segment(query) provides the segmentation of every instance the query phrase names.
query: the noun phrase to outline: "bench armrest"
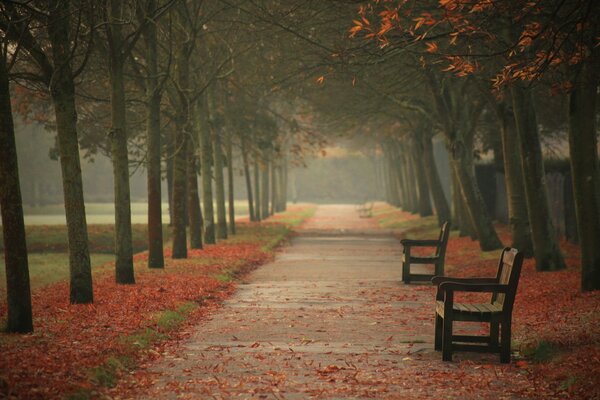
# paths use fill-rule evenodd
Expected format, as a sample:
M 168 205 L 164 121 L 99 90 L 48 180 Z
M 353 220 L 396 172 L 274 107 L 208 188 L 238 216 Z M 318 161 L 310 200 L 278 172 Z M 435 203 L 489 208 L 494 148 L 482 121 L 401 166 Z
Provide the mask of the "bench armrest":
M 430 246 L 432 247 L 437 246 L 441 243 L 440 242 L 439 240 L 419 240 L 407 239 L 403 239 L 400 241 L 402 245 L 406 247 L 409 246 Z
M 436 276 L 431 279 L 432 284 L 437 286 L 442 283 L 449 282 L 459 283 L 474 284 L 494 284 L 498 282 L 496 278 L 489 278 L 485 277 L 477 278 L 462 278 L 452 277 Z
M 447 282 L 443 282 L 438 287 L 439 292 L 452 292 L 456 291 L 465 292 L 488 292 L 503 293 L 507 293 L 509 285 L 505 284 L 493 283 L 467 283 Z

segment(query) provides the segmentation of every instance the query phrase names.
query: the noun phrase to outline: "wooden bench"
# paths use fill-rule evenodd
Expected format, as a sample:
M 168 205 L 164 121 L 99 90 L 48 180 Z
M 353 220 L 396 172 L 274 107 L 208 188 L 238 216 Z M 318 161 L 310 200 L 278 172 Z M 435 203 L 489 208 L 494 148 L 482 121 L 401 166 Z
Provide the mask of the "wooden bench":
M 412 281 L 429 281 L 435 276 L 440 276 L 444 275 L 444 262 L 446 249 L 450 231 L 450 222 L 445 222 L 440 231 L 438 240 L 420 240 L 404 239 L 400 241 L 403 246 L 402 271 L 402 279 L 404 283 L 408 284 Z M 435 265 L 433 274 L 416 274 L 411 273 L 411 264 L 416 264 Z M 427 256 L 422 256 L 412 255 L 411 250 L 415 247 L 429 247 L 434 248 L 433 255 Z
M 372 216 L 373 202 L 369 203 L 360 204 L 357 208 L 358 213 L 360 218 L 371 218 Z
M 510 363 L 511 329 L 512 311 L 522 265 L 523 255 L 515 249 L 505 248 L 502 253 L 499 263 L 497 274 L 495 278 L 466 278 L 434 277 L 431 282 L 438 287 L 436 299 L 435 340 L 435 350 L 442 350 L 442 360 L 447 361 L 452 361 L 452 351 L 470 351 L 500 353 L 500 362 L 505 363 Z M 453 321 L 490 322 L 489 336 L 460 335 L 453 335 Z M 466 303 L 454 303 L 454 292 L 487 292 L 492 294 L 489 303 L 476 304 Z

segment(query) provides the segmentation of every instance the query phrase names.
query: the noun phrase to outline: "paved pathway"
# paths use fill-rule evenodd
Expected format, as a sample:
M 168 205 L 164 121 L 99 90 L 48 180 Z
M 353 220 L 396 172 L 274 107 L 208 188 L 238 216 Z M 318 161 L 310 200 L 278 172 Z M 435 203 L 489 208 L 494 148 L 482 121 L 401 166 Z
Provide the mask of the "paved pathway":
M 440 355 L 433 352 L 433 332 L 432 289 L 426 286 L 401 285 L 399 241 L 377 228 L 371 219 L 359 219 L 354 206 L 321 206 L 274 262 L 253 272 L 232 298 L 183 345 L 179 353 L 165 357 L 152 369 L 160 375 L 155 386 L 141 398 L 280 398 L 293 399 L 316 398 L 428 398 L 432 391 L 428 384 L 433 374 L 445 374 L 460 367 L 456 364 L 441 363 Z M 482 394 L 471 388 L 449 395 L 443 385 L 432 390 L 443 398 L 477 398 Z

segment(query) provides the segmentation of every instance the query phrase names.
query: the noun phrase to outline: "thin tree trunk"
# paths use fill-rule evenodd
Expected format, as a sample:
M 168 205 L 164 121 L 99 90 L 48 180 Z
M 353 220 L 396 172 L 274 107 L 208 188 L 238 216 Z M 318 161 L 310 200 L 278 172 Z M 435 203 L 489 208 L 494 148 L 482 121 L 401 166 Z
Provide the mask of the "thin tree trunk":
M 402 160 L 401 169 L 401 173 L 403 173 L 403 179 L 406 183 L 408 201 L 406 210 L 414 214 L 418 213 L 418 196 L 416 179 L 416 175 L 413 170 L 412 166 L 406 146 L 403 146 L 400 153 L 400 156 Z
M 287 153 L 285 154 L 282 172 L 281 177 L 282 183 L 281 188 L 282 186 L 281 197 L 281 211 L 286 211 L 287 209 L 288 179 L 289 181 L 288 172 L 288 164 L 289 162 Z
M 169 219 L 169 226 L 172 226 L 174 218 L 173 213 L 173 204 L 172 200 L 173 196 L 173 172 L 174 166 L 173 159 L 175 151 L 173 142 L 174 134 L 167 135 L 166 152 L 166 173 L 167 195 L 168 199 Z
M 254 161 L 254 170 L 255 192 L 255 208 L 256 221 L 260 221 L 264 218 L 266 218 L 262 211 L 261 192 L 260 171 L 259 159 L 257 154 L 255 154 Z
M 184 123 L 179 116 L 175 132 L 175 144 L 176 152 L 174 156 L 173 181 L 173 201 L 172 248 L 172 259 L 182 259 L 187 258 L 187 241 L 186 222 L 188 217 L 186 211 L 186 207 L 187 181 L 186 172 L 188 161 L 188 142 L 187 133 L 185 132 Z
M 233 152 L 232 139 L 231 134 L 228 134 L 226 143 L 227 169 L 228 193 L 228 204 L 229 222 L 228 226 L 232 235 L 236 234 L 235 214 L 234 191 L 233 161 Z
M 147 108 L 147 177 L 148 199 L 148 268 L 164 268 L 162 220 L 161 175 L 161 146 L 160 113 L 161 93 L 158 80 L 158 58 L 156 24 L 149 24 L 145 31 L 146 53 L 146 59 L 148 71 L 146 94 L 148 99 Z M 148 0 L 147 5 L 147 10 L 154 10 L 156 5 L 154 0 Z
M 115 214 L 115 262 L 116 282 L 120 284 L 135 284 L 133 262 L 129 175 L 129 168 L 127 144 L 127 132 L 124 67 L 125 57 L 123 53 L 124 41 L 122 34 L 123 9 L 124 5 L 120 0 L 110 0 L 109 9 L 109 23 L 107 27 L 109 32 L 109 70 L 111 89 L 111 129 L 110 134 L 114 176 Z
M 545 174 L 536 118 L 531 91 L 518 83 L 514 83 L 511 88 L 516 125 L 521 146 L 523 173 L 529 219 L 531 228 L 536 268 L 541 271 L 547 271 L 565 268 L 564 260 L 559 247 L 557 237 L 551 221 L 545 181 Z
M 501 123 L 501 134 L 505 184 L 507 193 L 509 220 L 509 225 L 511 230 L 512 242 L 511 246 L 518 249 L 527 256 L 533 255 L 533 247 L 527 207 L 521 160 L 521 147 L 519 142 L 513 113 L 505 107 L 505 105 L 499 104 L 496 107 Z
M 51 2 L 50 9 L 51 15 L 49 19 L 48 30 L 55 66 L 55 72 L 49 88 L 54 105 L 59 148 L 69 249 L 70 293 L 70 303 L 75 304 L 93 303 L 93 292 L 87 228 L 79 152 L 77 128 L 77 116 L 75 104 L 75 89 L 68 45 L 70 24 L 69 19 L 70 6 L 68 1 L 57 1 Z
M 419 191 L 418 206 L 418 210 L 421 217 L 425 217 L 433 215 L 433 211 L 431 205 L 430 189 L 424 167 L 422 152 L 418 155 L 416 151 L 411 151 L 411 155 L 410 158 L 412 162 L 414 170 L 416 170 L 417 182 Z M 411 147 L 415 150 L 417 142 L 415 141 Z
M 569 120 L 569 131 L 570 157 L 579 241 L 582 256 L 581 261 L 582 265 L 581 286 L 583 291 L 600 290 L 600 247 L 598 243 L 600 236 L 600 174 L 598 158 L 596 120 L 596 103 L 598 82 L 596 74 L 599 62 L 594 65 L 593 60 L 584 61 L 573 90 L 570 95 Z
M 251 178 L 247 152 L 248 152 L 246 142 L 246 141 L 242 136 L 242 149 L 241 149 L 246 187 L 248 203 L 250 221 L 256 221 L 257 219 L 255 213 Z
M 224 167 L 222 142 L 221 138 L 222 130 L 220 129 L 214 132 L 213 142 L 214 148 L 213 152 L 215 161 L 215 186 L 216 194 L 217 216 L 217 239 L 227 239 L 227 227 L 225 197 L 225 186 L 223 168 Z
M 7 331 L 24 333 L 33 332 L 32 311 L 29 272 L 23 211 L 19 177 L 17 155 L 10 97 L 8 74 L 5 59 L 0 58 L 0 206 L 4 246 L 4 255 L 6 274 L 7 308 Z
M 262 188 L 261 199 L 262 203 L 261 206 L 261 210 L 262 218 L 265 219 L 269 217 L 269 195 L 270 191 L 269 178 L 269 163 L 265 158 L 264 164 L 261 173 L 261 190 Z
M 441 184 L 433 152 L 432 136 L 427 133 L 421 137 L 422 143 L 422 151 L 423 165 L 425 173 L 429 186 L 435 207 L 438 220 L 440 226 L 447 221 L 451 221 L 451 215 L 449 206 Z
M 453 168 L 456 172 L 460 190 L 466 209 L 468 219 L 474 229 L 482 251 L 488 251 L 497 249 L 503 247 L 493 226 L 491 219 L 488 214 L 482 197 L 476 185 L 473 171 L 472 164 L 463 157 L 452 158 L 452 164 Z
M 202 193 L 204 217 L 204 221 L 205 225 L 204 230 L 204 239 L 206 244 L 215 244 L 216 242 L 214 218 L 212 180 L 212 170 L 213 156 L 211 132 L 210 127 L 205 125 L 200 127 L 201 147 L 202 154 L 201 161 Z M 207 111 L 205 108 L 205 115 L 208 121 Z
M 190 234 L 190 247 L 193 249 L 202 249 L 202 217 L 200 205 L 198 185 L 197 164 L 196 150 L 197 146 L 196 142 L 190 141 L 188 152 L 187 165 L 187 177 L 188 199 L 188 222 Z
M 277 183 L 276 170 L 275 164 L 273 160 L 269 161 L 270 177 L 270 186 L 271 190 L 270 195 L 271 199 L 270 210 L 270 215 L 274 215 L 276 211 L 277 195 L 278 187 Z

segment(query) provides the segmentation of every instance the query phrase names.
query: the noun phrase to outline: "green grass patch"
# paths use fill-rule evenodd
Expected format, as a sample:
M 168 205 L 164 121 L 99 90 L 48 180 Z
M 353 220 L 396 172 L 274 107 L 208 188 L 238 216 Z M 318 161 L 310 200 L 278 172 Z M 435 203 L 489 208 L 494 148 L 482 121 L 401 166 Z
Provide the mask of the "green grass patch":
M 558 347 L 554 344 L 550 342 L 543 340 L 539 340 L 541 341 L 536 341 L 522 344 L 520 351 L 523 356 L 528 358 L 535 362 L 541 363 L 542 362 L 546 362 L 552 359 L 558 355 L 559 351 Z
M 69 280 L 69 256 L 65 253 L 32 253 L 28 255 L 30 280 L 32 289 L 37 289 L 54 283 Z M 106 254 L 95 254 L 90 254 L 92 269 L 93 273 L 97 273 L 113 267 L 106 264 L 114 260 L 114 255 Z M 6 290 L 6 280 L 5 273 L 6 273 L 4 257 L 0 257 L 0 290 Z

